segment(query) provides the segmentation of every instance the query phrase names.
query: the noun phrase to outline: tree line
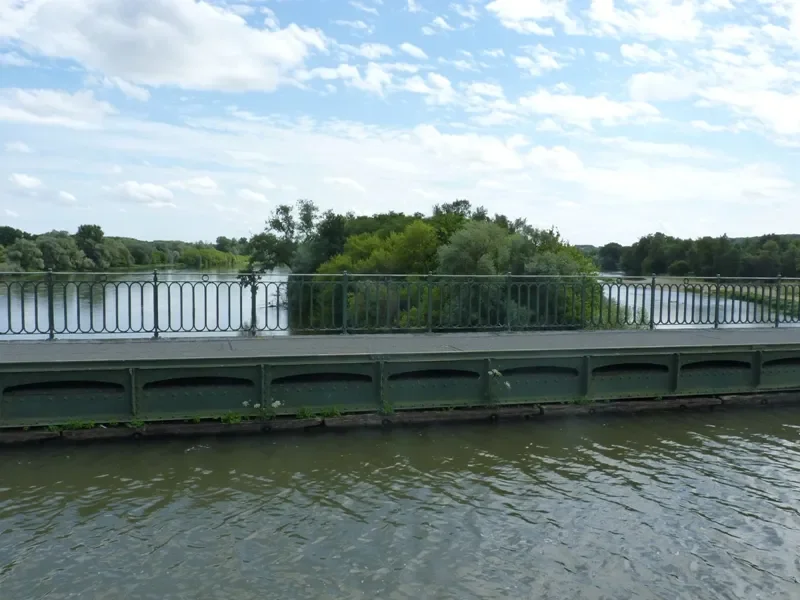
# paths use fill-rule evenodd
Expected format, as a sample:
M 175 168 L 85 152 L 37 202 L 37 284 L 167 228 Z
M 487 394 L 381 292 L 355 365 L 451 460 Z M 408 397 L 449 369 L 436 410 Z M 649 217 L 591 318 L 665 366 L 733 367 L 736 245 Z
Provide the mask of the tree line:
M 342 322 L 342 314 L 359 314 L 366 321 L 400 329 L 433 320 L 463 327 L 513 322 L 517 324 L 541 322 L 543 316 L 562 327 L 579 326 L 590 321 L 598 322 L 601 308 L 610 304 L 592 275 L 598 267 L 584 252 L 566 242 L 555 228 L 537 229 L 522 219 L 512 219 L 500 213 L 490 217 L 487 210 L 462 199 L 434 206 L 431 215 L 390 212 L 364 216 L 320 211 L 312 201 L 300 200 L 295 206 L 279 205 L 266 223 L 264 231 L 250 238 L 249 280 L 282 266 L 290 270 L 287 290 L 290 319 L 302 317 L 313 320 L 299 325 L 316 328 Z M 403 275 L 388 284 L 380 278 L 353 278 L 345 285 L 343 274 Z M 451 275 L 492 276 L 466 284 L 446 277 Z M 542 276 L 541 284 L 513 278 L 528 275 Z M 577 276 L 569 286 L 558 281 L 558 276 Z
M 201 242 L 191 243 L 176 241 L 144 241 L 130 238 L 106 236 L 100 226 L 88 224 L 80 226 L 74 234 L 64 231 L 54 231 L 37 235 L 7 226 L 0 226 L 0 271 L 17 272 L 52 270 L 58 272 L 71 272 L 120 270 L 146 267 L 221 268 L 233 268 L 246 263 L 246 256 L 249 251 L 249 241 L 245 238 L 218 237 L 215 244 Z
M 772 234 L 745 238 L 730 238 L 725 235 L 718 237 L 707 236 L 696 239 L 682 239 L 658 233 L 642 237 L 630 246 L 623 246 L 617 243 L 610 243 L 598 248 L 584 247 L 584 252 L 595 261 L 602 272 L 618 272 L 638 276 L 657 275 L 711 277 L 719 275 L 723 277 L 770 278 L 779 276 L 790 277 L 800 277 L 800 236 Z

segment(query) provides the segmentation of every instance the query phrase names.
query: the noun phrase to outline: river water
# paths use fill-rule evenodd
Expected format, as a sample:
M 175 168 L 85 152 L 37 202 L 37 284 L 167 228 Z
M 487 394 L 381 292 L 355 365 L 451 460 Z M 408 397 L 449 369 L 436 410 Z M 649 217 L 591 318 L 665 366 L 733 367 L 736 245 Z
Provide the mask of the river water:
M 613 600 L 800 599 L 800 408 L 763 409 L 572 419 L 539 423 L 446 427 L 317 435 L 16 448 L 0 450 L 0 596 L 3 600 L 118 599 L 188 600 L 313 599 L 552 599 Z

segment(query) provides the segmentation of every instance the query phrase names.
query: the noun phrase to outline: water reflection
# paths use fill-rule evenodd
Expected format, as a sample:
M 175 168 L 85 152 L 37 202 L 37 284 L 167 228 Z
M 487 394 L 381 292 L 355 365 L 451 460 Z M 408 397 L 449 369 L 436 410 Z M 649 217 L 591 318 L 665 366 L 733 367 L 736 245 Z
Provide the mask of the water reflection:
M 13 450 L 0 454 L 0 584 L 4 600 L 77 597 L 92 598 L 540 598 L 698 599 L 797 598 L 800 591 L 800 562 L 795 557 L 800 538 L 800 410 L 782 409 L 725 413 L 645 416 L 509 426 L 464 427 L 285 438 L 268 438 Z

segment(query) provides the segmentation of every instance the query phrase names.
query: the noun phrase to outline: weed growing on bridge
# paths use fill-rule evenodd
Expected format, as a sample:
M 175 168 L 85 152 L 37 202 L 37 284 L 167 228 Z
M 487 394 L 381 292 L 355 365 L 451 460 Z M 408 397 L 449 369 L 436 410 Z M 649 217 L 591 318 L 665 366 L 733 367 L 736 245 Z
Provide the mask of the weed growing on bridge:
M 310 409 L 305 407 L 301 407 L 298 411 L 296 415 L 297 419 L 310 419 L 316 416 L 314 412 Z
M 505 394 L 509 392 L 511 388 L 511 384 L 503 378 L 503 374 L 497 368 L 493 368 L 488 371 L 488 375 L 490 379 L 489 386 L 489 401 L 491 404 L 495 404 L 499 403 L 502 394 Z
M 225 424 L 237 424 L 241 423 L 243 419 L 241 415 L 237 413 L 232 412 L 228 412 L 220 418 L 220 421 Z
M 329 407 L 323 410 L 320 414 L 321 417 L 326 418 L 332 418 L 341 416 L 341 412 L 339 408 L 335 406 Z
M 145 426 L 145 422 L 141 420 L 133 420 L 135 421 L 131 421 L 127 424 L 129 428 L 139 429 Z
M 380 411 L 381 415 L 391 415 L 395 412 L 392 404 L 387 400 L 383 400 Z
M 74 430 L 91 429 L 95 427 L 95 421 L 71 421 L 66 423 L 63 427 L 64 430 Z
M 263 420 L 270 420 L 276 418 L 276 411 L 283 403 L 277 400 L 273 400 L 269 405 L 258 403 L 253 404 L 252 407 L 259 413 L 257 418 L 261 418 Z M 246 408 L 250 407 L 250 401 L 245 401 L 241 404 Z

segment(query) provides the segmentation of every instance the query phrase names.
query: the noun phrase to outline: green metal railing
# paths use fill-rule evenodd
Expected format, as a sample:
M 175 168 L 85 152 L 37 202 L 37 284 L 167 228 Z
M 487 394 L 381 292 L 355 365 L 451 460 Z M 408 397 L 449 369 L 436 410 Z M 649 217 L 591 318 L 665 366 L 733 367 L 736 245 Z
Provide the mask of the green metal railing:
M 339 274 L 335 275 L 273 275 L 246 277 L 233 273 L 154 272 L 150 273 L 0 273 L 0 336 L 13 339 L 19 336 L 54 338 L 111 336 L 228 335 L 400 332 L 511 331 L 684 327 L 776 326 L 800 323 L 800 281 L 778 278 L 755 281 L 740 279 L 619 278 L 599 276 L 483 276 Z

